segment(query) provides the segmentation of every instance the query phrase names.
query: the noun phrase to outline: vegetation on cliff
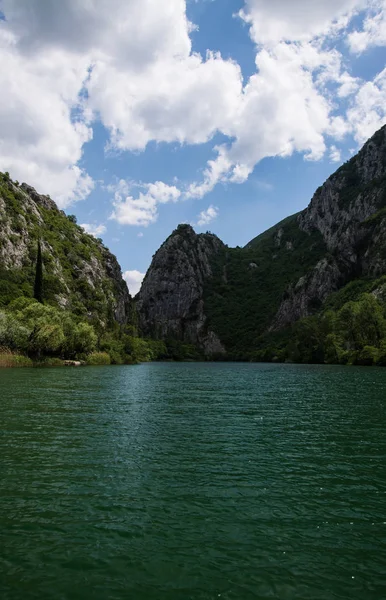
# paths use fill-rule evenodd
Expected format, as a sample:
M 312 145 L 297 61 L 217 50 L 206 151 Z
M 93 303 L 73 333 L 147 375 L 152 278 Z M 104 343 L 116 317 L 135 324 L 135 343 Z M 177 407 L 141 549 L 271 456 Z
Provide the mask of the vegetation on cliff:
M 253 361 L 315 363 L 386 366 L 386 276 L 376 281 L 362 280 L 355 280 L 330 297 L 326 303 L 324 310 L 317 314 L 300 320 L 291 327 L 282 331 L 263 335 L 257 341 L 258 350 L 249 354 L 248 358 Z
M 44 301 L 51 305 L 61 307 L 80 317 L 89 319 L 108 328 L 116 322 L 134 322 L 134 307 L 116 259 L 108 250 L 101 241 L 87 234 L 76 222 L 75 217 L 65 215 L 48 196 L 41 195 L 28 185 L 11 181 L 8 174 L 0 174 L 0 306 L 7 306 L 14 300 L 20 297 L 33 298 L 37 282 L 44 291 Z M 37 271 L 39 246 L 41 254 L 42 281 L 38 282 L 39 275 Z
M 180 225 L 155 254 L 135 304 L 131 298 L 116 259 L 101 242 L 84 232 L 73 216 L 66 216 L 49 197 L 40 195 L 30 186 L 11 181 L 7 173 L 0 176 L 0 346 L 7 349 L 8 363 L 19 353 L 32 359 L 83 359 L 92 364 L 117 364 L 160 359 L 184 360 L 215 359 L 342 363 L 347 364 L 386 364 L 386 127 L 382 127 L 364 146 L 360 152 L 341 167 L 316 191 L 308 207 L 260 235 L 243 248 L 228 248 L 214 233 L 196 234 L 190 225 Z
M 255 346 L 257 337 L 270 326 L 280 305 L 285 290 L 292 281 L 297 280 L 325 255 L 326 248 L 320 233 L 316 230 L 310 234 L 299 230 L 295 214 L 254 240 L 244 248 L 225 248 L 222 253 L 213 257 L 212 262 L 213 277 L 207 280 L 205 288 L 205 309 L 208 319 L 208 324 L 218 335 L 228 352 L 235 358 L 243 356 Z
M 315 193 L 308 207 L 303 211 L 286 219 L 254 239 L 243 248 L 229 248 L 209 232 L 197 235 L 190 226 L 178 227 L 156 254 L 139 295 L 139 324 L 144 326 L 148 335 L 162 336 L 163 331 L 172 331 L 180 341 L 192 341 L 205 351 L 207 357 L 235 360 L 288 360 L 302 362 L 331 362 L 361 364 L 381 364 L 383 360 L 385 300 L 383 293 L 378 293 L 379 279 L 386 271 L 386 125 L 372 137 L 356 155 L 338 169 Z M 371 311 L 377 316 L 379 327 L 377 336 L 365 335 L 363 323 L 367 323 Z M 158 325 L 162 317 L 161 335 Z M 224 350 L 216 354 L 216 347 Z M 344 328 L 345 318 L 349 324 Z
M 25 366 L 31 364 L 31 360 L 40 364 L 59 364 L 58 359 L 75 359 L 97 364 L 104 355 L 104 361 L 114 365 L 155 359 L 162 352 L 167 353 L 167 347 L 139 338 L 136 325 L 135 308 L 117 262 L 102 242 L 85 233 L 72 216 L 67 217 L 49 197 L 40 195 L 26 184 L 20 186 L 6 174 L 0 174 L 0 366 Z

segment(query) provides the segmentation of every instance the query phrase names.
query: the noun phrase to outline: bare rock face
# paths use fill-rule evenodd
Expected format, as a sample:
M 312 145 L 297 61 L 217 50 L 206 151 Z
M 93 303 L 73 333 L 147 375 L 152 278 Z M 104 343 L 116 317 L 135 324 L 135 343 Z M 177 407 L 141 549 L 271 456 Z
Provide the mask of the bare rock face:
M 329 255 L 321 261 L 309 272 L 290 287 L 285 294 L 283 300 L 270 329 L 277 330 L 313 313 L 326 299 L 329 295 L 354 278 L 363 276 L 378 277 L 386 272 L 386 255 L 384 251 L 386 239 L 386 215 L 382 210 L 386 205 L 386 126 L 383 126 L 364 146 L 360 152 L 328 179 L 324 185 L 317 190 L 309 206 L 298 217 L 299 229 L 309 233 L 318 230 L 323 236 Z
M 214 234 L 196 234 L 190 225 L 180 225 L 165 242 L 155 255 L 144 280 L 138 297 L 137 306 L 140 330 L 144 334 L 160 339 L 172 338 L 201 347 L 208 356 L 225 353 L 225 349 L 215 333 L 208 328 L 204 304 L 204 284 L 212 275 L 211 261 L 225 246 Z
M 322 259 L 308 274 L 300 278 L 297 283 L 289 287 L 285 294 L 279 309 L 271 326 L 270 331 L 280 330 L 298 320 L 315 312 L 323 303 L 332 292 L 338 289 L 344 283 L 344 279 L 336 261 L 331 257 Z
M 363 235 L 362 223 L 386 204 L 386 125 L 367 142 L 359 153 L 330 177 L 322 187 L 317 190 L 308 208 L 302 212 L 298 219 L 300 228 L 306 231 L 317 229 L 321 232 L 329 251 L 340 253 L 342 258 L 354 264 L 358 259 L 356 245 Z

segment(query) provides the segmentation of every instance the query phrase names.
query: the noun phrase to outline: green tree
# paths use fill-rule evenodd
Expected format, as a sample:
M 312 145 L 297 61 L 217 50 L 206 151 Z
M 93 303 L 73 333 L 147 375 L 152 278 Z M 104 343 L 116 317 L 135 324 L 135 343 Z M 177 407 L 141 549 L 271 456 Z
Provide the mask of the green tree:
M 42 257 L 41 242 L 39 237 L 38 244 L 37 255 L 35 276 L 34 291 L 34 297 L 39 303 L 43 304 L 43 262 Z
M 0 347 L 6 348 L 13 350 L 26 351 L 28 348 L 29 338 L 31 331 L 28 327 L 23 326 L 13 315 L 5 312 L 0 312 Z

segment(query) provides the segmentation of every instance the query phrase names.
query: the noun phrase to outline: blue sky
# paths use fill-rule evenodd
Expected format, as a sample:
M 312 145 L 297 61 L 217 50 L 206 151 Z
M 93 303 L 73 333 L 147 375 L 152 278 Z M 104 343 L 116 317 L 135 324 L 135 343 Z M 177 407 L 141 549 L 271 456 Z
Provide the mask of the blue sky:
M 0 108 L 0 170 L 8 170 L 14 178 L 34 185 L 38 191 L 50 194 L 67 213 L 76 215 L 79 223 L 102 239 L 117 256 L 131 291 L 135 293 L 156 249 L 180 222 L 192 223 L 197 231 L 211 230 L 230 246 L 241 245 L 283 218 L 306 207 L 315 189 L 386 121 L 386 0 L 292 0 L 168 0 L 167 4 L 154 0 L 66 0 L 62 2 L 33 0 L 0 0 L 0 59 L 3 65 L 0 84 L 8 93 Z

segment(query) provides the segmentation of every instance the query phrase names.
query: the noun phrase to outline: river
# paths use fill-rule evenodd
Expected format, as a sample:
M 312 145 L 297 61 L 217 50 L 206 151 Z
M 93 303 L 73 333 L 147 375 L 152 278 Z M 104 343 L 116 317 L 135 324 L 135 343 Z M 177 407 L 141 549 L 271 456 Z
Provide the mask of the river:
M 0 371 L 0 596 L 2 600 L 218 600 L 336 600 L 383 600 L 386 596 L 386 369 L 326 366 L 188 363 L 158 363 L 127 367 L 103 367 L 71 369 L 12 369 Z

